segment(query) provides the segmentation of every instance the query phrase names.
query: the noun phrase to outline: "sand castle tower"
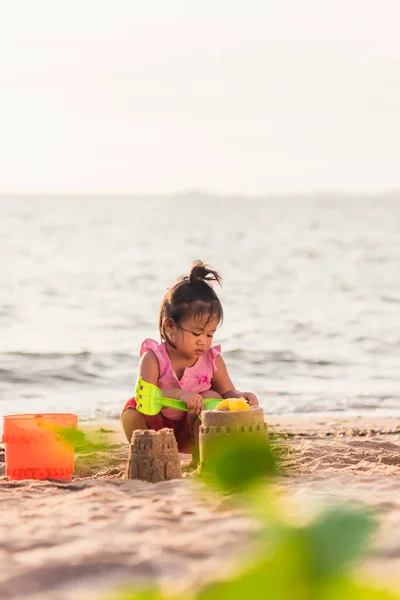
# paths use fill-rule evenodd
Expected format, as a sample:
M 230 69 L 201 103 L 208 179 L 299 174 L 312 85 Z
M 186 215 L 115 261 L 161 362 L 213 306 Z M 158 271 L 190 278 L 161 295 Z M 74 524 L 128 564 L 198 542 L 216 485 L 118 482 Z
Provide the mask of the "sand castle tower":
M 268 432 L 267 425 L 264 421 L 263 408 L 258 407 L 252 407 L 248 410 L 235 410 L 231 411 L 223 410 L 210 410 L 202 412 L 202 422 L 199 432 L 200 470 L 205 469 L 209 458 L 207 452 L 207 442 L 211 439 L 215 439 L 221 436 L 226 436 L 231 434 L 250 435 L 261 435 L 268 438 Z
M 181 478 L 182 475 L 177 443 L 172 429 L 164 428 L 159 431 L 147 430 L 138 430 L 133 432 L 130 449 L 127 471 L 127 478 L 132 479 L 138 479 L 154 483 L 166 480 Z

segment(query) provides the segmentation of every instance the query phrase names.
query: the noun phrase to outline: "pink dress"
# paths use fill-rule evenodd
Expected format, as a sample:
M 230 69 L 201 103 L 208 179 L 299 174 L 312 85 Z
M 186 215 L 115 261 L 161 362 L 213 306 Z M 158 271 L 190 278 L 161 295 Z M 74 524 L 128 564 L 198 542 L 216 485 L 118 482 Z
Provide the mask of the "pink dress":
M 180 388 L 186 392 L 201 393 L 211 389 L 211 381 L 216 369 L 215 362 L 216 358 L 221 352 L 220 346 L 214 346 L 205 354 L 201 355 L 193 366 L 185 368 L 182 378 L 179 380 L 172 368 L 171 362 L 167 352 L 166 342 L 158 343 L 154 340 L 149 338 L 142 343 L 140 351 L 140 356 L 150 349 L 153 352 L 158 360 L 159 366 L 159 379 L 157 384 L 159 388 Z M 161 412 L 167 418 L 177 421 L 183 418 L 186 413 L 177 409 L 163 408 Z
M 150 349 L 155 354 L 159 365 L 159 378 L 157 384 L 159 388 L 180 388 L 185 391 L 196 393 L 201 393 L 210 389 L 213 376 L 216 370 L 215 361 L 221 352 L 219 345 L 213 347 L 205 354 L 201 355 L 193 366 L 185 368 L 182 378 L 179 380 L 172 368 L 171 362 L 166 349 L 166 342 L 159 343 L 150 338 L 141 343 L 140 356 Z M 146 416 L 146 422 L 151 429 L 158 430 L 164 427 L 173 428 L 178 444 L 179 451 L 186 452 L 191 450 L 190 434 L 187 425 L 187 412 L 176 409 L 164 408 L 155 416 Z M 122 412 L 128 408 L 136 408 L 136 398 L 132 398 L 124 404 Z

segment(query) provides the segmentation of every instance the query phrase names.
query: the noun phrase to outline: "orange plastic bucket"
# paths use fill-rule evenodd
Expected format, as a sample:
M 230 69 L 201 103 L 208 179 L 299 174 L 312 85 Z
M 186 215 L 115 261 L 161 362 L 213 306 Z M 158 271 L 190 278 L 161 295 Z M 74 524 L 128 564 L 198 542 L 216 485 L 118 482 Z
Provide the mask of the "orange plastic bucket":
M 34 479 L 39 480 L 48 479 L 71 480 L 74 468 L 74 445 L 68 441 L 68 437 L 63 434 L 64 430 L 77 429 L 78 418 L 76 414 L 56 413 L 49 413 L 45 414 L 22 414 L 3 416 L 3 441 L 5 445 L 6 474 L 12 480 Z

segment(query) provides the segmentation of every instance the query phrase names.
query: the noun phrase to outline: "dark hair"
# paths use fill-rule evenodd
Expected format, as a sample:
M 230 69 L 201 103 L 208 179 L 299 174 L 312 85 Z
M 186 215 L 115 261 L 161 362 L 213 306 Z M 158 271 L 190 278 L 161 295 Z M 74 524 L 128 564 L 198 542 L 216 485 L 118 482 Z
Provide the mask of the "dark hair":
M 161 338 L 167 341 L 171 346 L 175 347 L 169 339 L 164 326 L 165 319 L 170 319 L 178 326 L 185 320 L 189 319 L 194 316 L 207 318 L 207 324 L 213 319 L 217 319 L 219 323 L 223 320 L 223 310 L 219 299 L 212 286 L 212 282 L 216 282 L 221 285 L 221 277 L 218 272 L 212 269 L 201 261 L 197 260 L 192 265 L 189 275 L 180 277 L 176 283 L 168 289 L 161 302 L 159 320 L 159 330 Z

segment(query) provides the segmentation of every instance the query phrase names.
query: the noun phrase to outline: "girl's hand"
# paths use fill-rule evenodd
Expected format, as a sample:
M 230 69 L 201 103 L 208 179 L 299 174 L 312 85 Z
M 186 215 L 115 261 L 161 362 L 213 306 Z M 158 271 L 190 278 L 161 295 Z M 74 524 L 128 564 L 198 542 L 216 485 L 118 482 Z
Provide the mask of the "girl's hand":
M 204 409 L 204 402 L 203 398 L 200 394 L 188 392 L 183 392 L 179 397 L 179 399 L 186 403 L 189 409 L 189 413 L 199 415 Z
M 259 403 L 257 398 L 255 395 L 255 394 L 248 392 L 239 392 L 236 397 L 238 398 L 242 397 L 245 398 L 250 406 L 258 406 Z

